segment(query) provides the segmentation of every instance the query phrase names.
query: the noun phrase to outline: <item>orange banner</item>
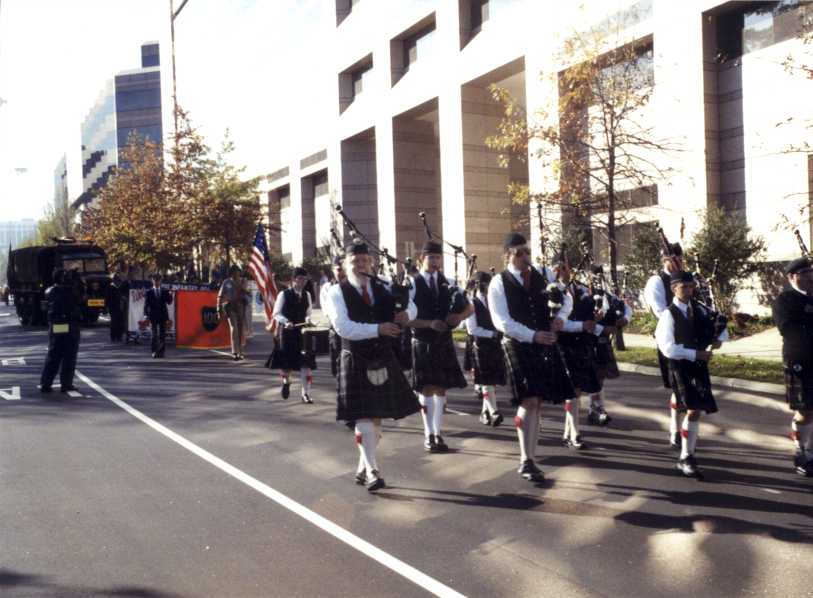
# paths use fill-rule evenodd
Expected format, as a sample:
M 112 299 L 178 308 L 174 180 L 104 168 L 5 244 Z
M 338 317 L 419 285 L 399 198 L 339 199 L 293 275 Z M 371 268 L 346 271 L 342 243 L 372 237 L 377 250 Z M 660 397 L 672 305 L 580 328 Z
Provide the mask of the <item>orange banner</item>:
M 216 308 L 217 302 L 217 291 L 196 291 L 178 290 L 176 296 L 176 347 L 206 349 L 230 347 L 230 336 L 228 323 L 225 318 L 219 321 Z

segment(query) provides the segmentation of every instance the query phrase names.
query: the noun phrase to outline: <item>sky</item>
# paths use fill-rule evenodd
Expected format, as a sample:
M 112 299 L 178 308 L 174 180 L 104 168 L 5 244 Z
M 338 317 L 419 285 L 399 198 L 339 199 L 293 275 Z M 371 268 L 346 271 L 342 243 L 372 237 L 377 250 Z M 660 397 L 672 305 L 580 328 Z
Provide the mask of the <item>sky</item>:
M 72 200 L 81 195 L 81 124 L 107 81 L 120 71 L 140 68 L 140 47 L 145 41 L 161 42 L 162 90 L 165 108 L 165 134 L 171 127 L 171 72 L 169 0 L 0 0 L 0 221 L 39 218 L 54 195 L 54 173 L 61 155 L 67 154 L 69 195 Z M 330 29 L 328 0 L 189 0 L 175 22 L 177 86 L 178 99 L 214 149 L 219 145 L 227 128 L 237 149 L 232 159 L 236 166 L 246 166 L 248 175 L 271 173 L 302 140 L 317 138 L 329 112 L 326 65 L 318 59 L 319 41 Z M 305 153 L 322 148 L 303 146 Z

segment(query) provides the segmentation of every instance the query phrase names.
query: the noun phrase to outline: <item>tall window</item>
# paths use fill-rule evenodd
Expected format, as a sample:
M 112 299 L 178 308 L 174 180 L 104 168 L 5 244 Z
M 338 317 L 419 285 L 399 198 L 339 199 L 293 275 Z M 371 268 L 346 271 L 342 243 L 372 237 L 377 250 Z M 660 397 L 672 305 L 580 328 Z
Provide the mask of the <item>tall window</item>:
M 471 24 L 472 34 L 475 34 L 481 31 L 483 25 L 489 18 L 489 8 L 490 0 L 470 0 L 471 6 Z
M 416 63 L 420 56 L 427 54 L 435 39 L 435 25 L 433 22 L 430 26 L 405 39 L 403 43 L 403 58 L 404 70 L 408 71 L 412 64 Z

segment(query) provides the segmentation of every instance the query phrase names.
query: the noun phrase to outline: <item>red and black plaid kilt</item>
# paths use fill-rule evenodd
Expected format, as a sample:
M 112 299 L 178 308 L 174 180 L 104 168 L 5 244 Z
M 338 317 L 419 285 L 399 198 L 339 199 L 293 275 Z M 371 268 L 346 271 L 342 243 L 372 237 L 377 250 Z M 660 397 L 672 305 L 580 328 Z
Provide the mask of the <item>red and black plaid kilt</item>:
M 533 343 L 523 343 L 510 338 L 503 338 L 502 345 L 505 357 L 508 382 L 512 392 L 512 404 L 517 407 L 525 398 L 538 397 L 544 401 L 556 404 L 561 403 L 575 395 L 575 391 L 568 374 L 564 360 L 557 345 L 545 345 Z
M 668 360 L 671 386 L 677 402 L 678 410 L 701 410 L 711 414 L 719 411 L 712 393 L 710 377 L 707 362 L 702 361 L 674 360 Z
M 417 392 L 427 386 L 437 386 L 445 389 L 454 388 L 465 388 L 467 383 L 458 361 L 455 345 L 450 331 L 437 336 L 433 342 L 425 342 L 416 338 L 412 338 L 413 376 L 413 387 Z
M 795 411 L 808 411 L 813 410 L 813 371 L 809 368 L 805 368 L 803 364 L 797 363 L 786 362 L 784 368 L 784 377 L 786 393 L 786 398 L 789 408 Z
M 612 345 L 611 337 L 601 336 L 597 338 L 596 351 L 596 367 L 599 375 L 599 379 L 602 383 L 608 379 L 615 379 L 619 377 L 620 373 Z
M 671 377 L 669 369 L 669 360 L 661 353 L 660 349 L 656 348 L 658 362 L 664 388 L 672 388 L 671 381 Z
M 472 344 L 472 364 L 474 371 L 474 383 L 481 385 L 506 385 L 506 376 L 505 359 L 501 344 L 499 340 L 492 338 L 486 338 L 476 337 Z
M 353 421 L 372 418 L 399 419 L 420 411 L 420 405 L 393 351 L 392 346 L 388 339 L 372 339 L 354 344 L 353 350 L 343 347 L 339 357 L 338 391 L 337 398 L 337 420 Z M 368 372 L 377 372 L 386 369 L 386 381 L 380 384 L 372 382 L 377 376 L 368 376 Z
M 316 358 L 313 354 L 303 351 L 302 332 L 302 328 L 282 329 L 280 340 L 275 347 L 271 357 L 270 365 L 270 369 L 288 370 L 298 370 L 304 368 L 316 369 Z
M 596 341 L 595 336 L 587 333 L 567 334 L 559 335 L 559 343 L 570 377 L 571 382 L 575 388 L 584 393 L 593 394 L 600 392 L 602 388 L 596 363 L 596 355 L 595 351 Z

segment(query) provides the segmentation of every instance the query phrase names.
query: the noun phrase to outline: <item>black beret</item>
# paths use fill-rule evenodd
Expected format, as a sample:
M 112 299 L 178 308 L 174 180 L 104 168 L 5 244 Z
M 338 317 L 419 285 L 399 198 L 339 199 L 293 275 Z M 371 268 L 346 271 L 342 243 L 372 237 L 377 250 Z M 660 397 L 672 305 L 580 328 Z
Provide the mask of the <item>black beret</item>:
M 513 232 L 506 236 L 504 243 L 504 249 L 507 250 L 511 248 L 520 246 L 527 245 L 527 241 L 525 237 L 519 233 Z
M 670 285 L 681 283 L 692 283 L 696 282 L 692 273 L 687 271 L 678 271 L 670 274 Z
M 293 277 L 303 276 L 307 278 L 308 274 L 307 272 L 304 268 L 300 267 L 296 267 L 293 272 Z
M 422 248 L 422 254 L 442 254 L 443 252 L 442 245 L 438 242 L 430 239 L 425 242 Z
M 785 274 L 796 274 L 802 271 L 813 267 L 813 262 L 808 258 L 803 256 L 795 259 L 788 263 L 785 268 Z
M 482 271 L 478 271 L 474 276 L 474 279 L 477 284 L 489 284 L 492 278 L 490 274 Z
M 662 257 L 666 258 L 671 257 L 682 257 L 683 253 L 682 246 L 678 242 L 669 244 L 669 253 L 667 254 L 664 247 L 661 252 Z
M 362 241 L 357 239 L 352 242 L 346 249 L 346 255 L 369 255 L 369 249 L 367 244 Z

